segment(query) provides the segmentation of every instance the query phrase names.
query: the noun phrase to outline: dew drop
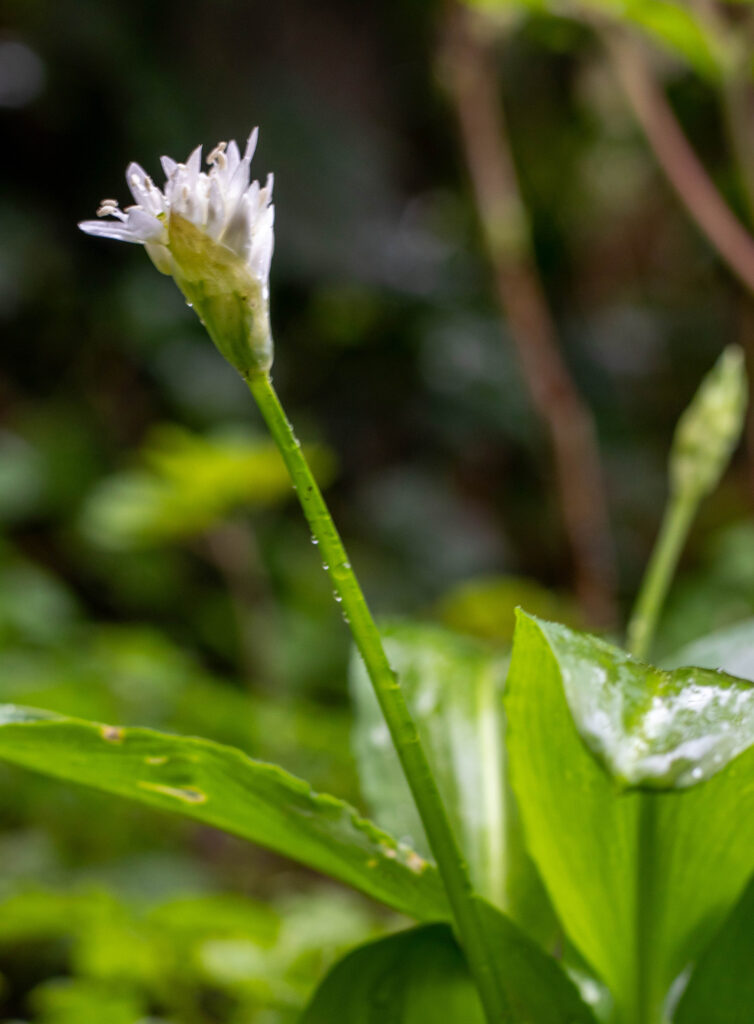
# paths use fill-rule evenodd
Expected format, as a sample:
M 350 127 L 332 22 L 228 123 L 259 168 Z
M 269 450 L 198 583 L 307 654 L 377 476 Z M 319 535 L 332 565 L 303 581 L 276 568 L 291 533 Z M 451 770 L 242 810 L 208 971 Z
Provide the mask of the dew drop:
M 342 597 L 337 591 L 333 591 L 333 596 L 336 602 L 341 603 L 342 601 Z
M 323 563 L 323 569 L 328 572 L 330 567 L 328 563 L 324 562 Z
M 703 774 L 703 771 L 701 767 L 697 767 L 692 770 L 691 775 L 694 780 L 698 780 L 702 778 Z
M 318 540 L 315 536 L 312 536 L 311 541 L 313 545 L 318 545 L 319 541 Z

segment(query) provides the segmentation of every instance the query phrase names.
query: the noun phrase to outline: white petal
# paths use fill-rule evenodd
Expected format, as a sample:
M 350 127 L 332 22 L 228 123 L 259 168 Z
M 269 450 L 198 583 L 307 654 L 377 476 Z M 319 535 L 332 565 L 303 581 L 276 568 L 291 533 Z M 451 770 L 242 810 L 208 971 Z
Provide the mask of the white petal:
M 274 206 L 268 206 L 257 220 L 247 261 L 252 272 L 259 280 L 267 283 L 274 246 Z
M 265 203 L 268 203 L 272 197 L 274 182 L 274 175 L 271 171 L 267 177 L 265 187 L 262 191 L 262 195 L 260 197 L 260 201 L 264 200 Z
M 226 218 L 232 219 L 243 195 L 249 187 L 249 183 L 250 169 L 248 160 L 244 157 L 240 162 L 233 175 L 226 187 L 225 194 Z
M 170 178 L 173 172 L 178 165 L 175 160 L 168 156 L 161 156 L 161 165 L 165 174 L 166 179 Z
M 251 210 L 246 196 L 242 196 L 234 212 L 231 216 L 221 237 L 221 242 L 241 257 L 245 257 L 251 240 L 252 232 Z
M 127 224 L 133 235 L 137 238 L 143 241 L 151 241 L 163 237 L 165 229 L 162 222 L 155 217 L 140 208 L 136 207 L 127 211 L 128 220 Z
M 259 130 L 256 126 L 250 134 L 248 138 L 244 154 L 244 159 L 248 160 L 250 163 L 254 155 L 257 143 Z
M 148 197 L 148 190 L 146 182 L 148 176 L 142 167 L 137 162 L 133 162 L 128 165 L 125 176 L 128 187 L 136 203 L 142 205 Z
M 245 195 L 248 200 L 250 208 L 255 212 L 259 206 L 259 198 L 260 188 L 258 180 L 254 180 L 246 190 Z
M 240 154 L 238 146 L 235 140 L 231 140 L 226 151 L 227 166 L 226 171 L 229 177 L 234 173 L 240 161 Z
M 212 177 L 210 181 L 207 206 L 206 229 L 207 233 L 214 239 L 218 239 L 223 227 L 225 216 L 225 209 L 222 191 L 219 181 L 217 177 Z
M 131 163 L 127 169 L 126 174 L 127 183 L 137 204 L 144 208 L 147 212 L 155 215 L 165 211 L 165 201 L 162 191 L 157 188 L 141 166 L 136 163 Z
M 125 224 L 118 221 L 94 220 L 96 221 L 85 221 L 78 224 L 79 228 L 86 233 L 95 236 L 137 243 L 141 243 L 142 239 L 135 237 L 129 227 Z
M 190 155 L 186 163 L 186 167 L 189 173 L 189 178 L 191 182 L 195 181 L 201 169 L 201 157 L 202 147 L 200 144 Z

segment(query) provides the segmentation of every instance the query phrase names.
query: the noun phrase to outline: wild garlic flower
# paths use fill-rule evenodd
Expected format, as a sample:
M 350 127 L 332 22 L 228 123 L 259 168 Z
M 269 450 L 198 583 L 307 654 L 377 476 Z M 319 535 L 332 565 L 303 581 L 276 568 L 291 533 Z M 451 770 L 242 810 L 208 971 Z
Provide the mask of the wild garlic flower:
M 250 183 L 250 164 L 257 143 L 257 128 L 250 135 L 242 157 L 235 141 L 219 143 L 207 157 L 208 172 L 201 171 L 201 146 L 193 151 L 184 165 L 164 156 L 161 162 L 167 180 L 161 190 L 137 162 L 129 164 L 125 178 L 136 204 L 121 210 L 116 199 L 104 199 L 96 212 L 100 220 L 84 221 L 78 225 L 87 234 L 142 244 L 157 268 L 173 278 L 206 327 L 218 349 L 244 376 L 271 368 L 272 344 L 269 323 L 269 273 L 274 241 L 271 174 L 262 188 L 257 180 Z

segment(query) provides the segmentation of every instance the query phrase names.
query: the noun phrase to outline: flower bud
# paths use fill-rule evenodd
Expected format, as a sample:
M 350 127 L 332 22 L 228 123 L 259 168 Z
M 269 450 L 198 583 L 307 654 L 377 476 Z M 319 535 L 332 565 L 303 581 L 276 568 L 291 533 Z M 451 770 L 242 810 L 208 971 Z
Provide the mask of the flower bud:
M 710 493 L 718 483 L 740 438 L 744 423 L 748 394 L 745 364 L 742 349 L 737 346 L 729 346 L 724 351 L 712 369 L 704 379 L 692 401 L 680 418 L 675 432 L 670 458 L 670 477 L 672 490 L 700 499 Z

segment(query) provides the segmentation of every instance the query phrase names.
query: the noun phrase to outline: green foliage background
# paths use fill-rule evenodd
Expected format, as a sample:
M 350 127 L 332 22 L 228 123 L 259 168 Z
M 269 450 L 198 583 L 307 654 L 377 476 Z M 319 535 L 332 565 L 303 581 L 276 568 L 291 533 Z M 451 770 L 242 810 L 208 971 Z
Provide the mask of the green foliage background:
M 425 0 L 247 2 L 183 0 L 4 0 L 0 38 L 0 127 L 4 141 L 0 212 L 0 699 L 94 719 L 203 735 L 273 761 L 363 808 L 349 743 L 348 640 L 315 551 L 246 391 L 169 283 L 138 250 L 85 238 L 75 227 L 105 193 L 124 198 L 123 169 L 132 158 L 156 173 L 159 158 L 262 127 L 256 172 L 275 171 L 277 223 L 272 295 L 276 381 L 312 457 L 376 611 L 442 621 L 504 650 L 511 638 L 513 606 L 577 623 L 546 438 L 530 407 L 494 293 L 435 48 L 443 5 Z M 0 1011 L 3 1020 L 55 1024 L 181 1020 L 182 1024 L 286 1024 L 339 951 L 397 924 L 366 902 L 219 832 L 4 767 L 0 773 Z M 632 596 L 656 529 L 665 486 L 665 458 L 674 422 L 724 343 L 751 335 L 750 301 L 695 230 L 657 169 L 596 39 L 584 23 L 535 3 L 526 18 L 497 3 L 513 26 L 501 68 L 506 109 L 545 286 L 563 338 L 566 359 L 598 421 L 625 602 Z M 744 452 L 699 521 L 662 629 L 664 650 L 754 611 L 751 457 Z M 721 126 L 715 42 L 667 17 L 653 57 L 691 140 L 730 204 L 745 218 L 745 201 Z

